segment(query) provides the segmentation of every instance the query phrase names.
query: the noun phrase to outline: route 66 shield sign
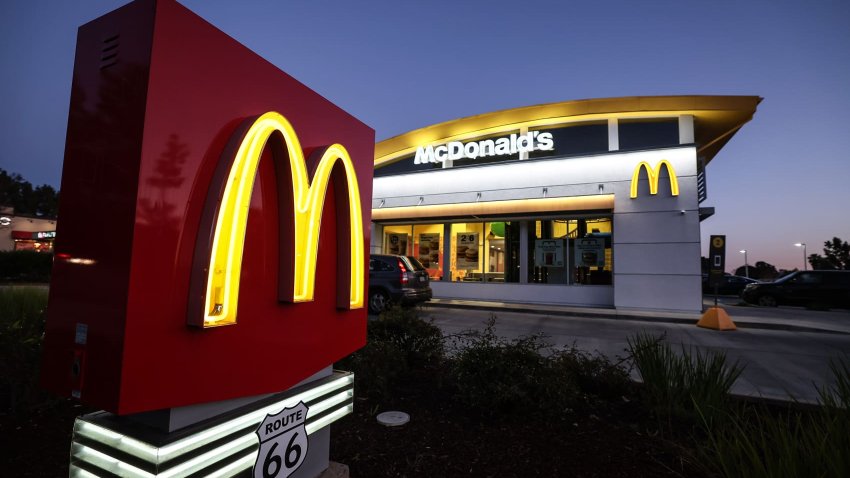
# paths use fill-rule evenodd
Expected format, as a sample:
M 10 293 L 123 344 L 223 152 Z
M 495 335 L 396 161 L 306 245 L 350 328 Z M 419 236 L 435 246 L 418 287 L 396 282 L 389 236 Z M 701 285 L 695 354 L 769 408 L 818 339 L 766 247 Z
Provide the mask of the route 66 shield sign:
M 275 414 L 268 414 L 256 430 L 260 443 L 258 455 L 253 470 L 253 478 L 285 478 L 289 476 L 299 468 L 303 462 L 307 453 L 308 441 L 305 423 L 308 411 L 308 407 L 302 401 L 293 407 L 286 408 Z

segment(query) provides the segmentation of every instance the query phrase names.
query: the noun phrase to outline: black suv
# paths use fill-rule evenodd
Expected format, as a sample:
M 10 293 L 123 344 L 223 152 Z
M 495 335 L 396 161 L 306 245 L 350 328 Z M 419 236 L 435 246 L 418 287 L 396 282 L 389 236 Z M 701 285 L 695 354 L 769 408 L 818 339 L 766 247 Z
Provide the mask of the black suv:
M 760 283 L 747 285 L 742 294 L 743 299 L 748 302 L 764 306 L 775 306 L 781 304 L 787 304 L 820 307 L 850 307 L 850 271 L 830 270 L 818 270 L 816 271 L 798 271 L 787 275 L 771 283 Z
M 395 255 L 377 255 L 373 254 L 370 258 L 369 275 L 368 306 L 369 312 L 374 314 L 381 313 L 390 302 L 405 304 L 416 303 L 431 300 L 432 292 L 429 275 L 424 266 L 415 257 Z

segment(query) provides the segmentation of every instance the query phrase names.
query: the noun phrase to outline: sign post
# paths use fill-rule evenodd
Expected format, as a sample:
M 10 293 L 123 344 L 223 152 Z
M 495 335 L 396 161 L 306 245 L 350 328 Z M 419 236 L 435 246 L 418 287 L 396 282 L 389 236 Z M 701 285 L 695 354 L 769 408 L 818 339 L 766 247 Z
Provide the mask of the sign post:
M 712 235 L 710 238 L 709 259 L 710 260 L 708 282 L 710 287 L 714 289 L 714 306 L 707 309 L 698 322 L 697 326 L 719 330 L 736 330 L 736 326 L 726 312 L 726 311 L 718 306 L 718 290 L 724 278 L 725 272 L 725 257 L 726 235 Z

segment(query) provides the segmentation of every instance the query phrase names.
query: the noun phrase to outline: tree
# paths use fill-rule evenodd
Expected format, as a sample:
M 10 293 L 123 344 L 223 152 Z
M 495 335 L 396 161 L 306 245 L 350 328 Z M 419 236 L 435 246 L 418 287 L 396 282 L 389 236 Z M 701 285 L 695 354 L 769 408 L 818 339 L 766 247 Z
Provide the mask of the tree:
M 58 209 L 58 193 L 54 188 L 46 184 L 33 188 L 32 184 L 25 180 L 17 173 L 8 173 L 0 168 L 0 205 L 13 207 L 16 214 L 27 214 L 37 216 L 56 217 Z
M 779 273 L 776 268 L 772 265 L 763 261 L 758 261 L 754 264 L 748 266 L 748 273 L 750 278 L 760 280 L 772 280 L 779 276 Z M 744 276 L 747 271 L 745 266 L 741 266 L 735 270 L 735 275 Z
M 850 270 L 850 244 L 835 236 L 831 241 L 826 241 L 824 247 L 824 254 L 810 254 L 808 260 L 813 270 Z

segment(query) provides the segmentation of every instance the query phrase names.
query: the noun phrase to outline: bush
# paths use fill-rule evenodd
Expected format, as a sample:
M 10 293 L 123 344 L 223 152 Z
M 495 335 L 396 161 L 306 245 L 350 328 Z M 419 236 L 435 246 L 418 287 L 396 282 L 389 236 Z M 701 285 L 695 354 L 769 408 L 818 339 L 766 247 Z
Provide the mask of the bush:
M 442 332 L 437 326 L 420 318 L 416 309 L 402 307 L 395 305 L 382 312 L 377 320 L 370 322 L 368 328 L 368 342 L 393 343 L 404 355 L 404 361 L 407 367 L 411 369 L 433 368 L 441 365 L 445 355 Z
M 756 478 L 765 477 L 850 477 L 850 370 L 846 360 L 830 362 L 835 382 L 835 386 L 820 388 L 820 408 L 811 411 L 789 410 L 778 412 L 764 406 L 739 409 L 731 413 L 723 426 L 704 422 L 707 432 L 706 445 L 700 448 L 702 461 L 709 470 L 725 477 L 747 476 Z
M 0 410 L 15 410 L 20 407 L 30 404 L 39 392 L 37 382 L 45 320 L 48 289 L 39 287 L 0 287 Z
M 709 352 L 704 354 L 697 350 L 689 350 L 682 347 L 681 354 L 675 353 L 668 343 L 663 342 L 664 337 L 655 337 L 640 333 L 628 339 L 628 349 L 635 365 L 643 380 L 642 397 L 649 408 L 658 419 L 667 421 L 668 429 L 677 425 L 692 426 L 704 423 L 711 425 L 716 418 L 721 417 L 729 400 L 729 391 L 744 369 L 736 362 L 727 366 L 726 355 L 721 352 Z
M 455 344 L 458 350 L 453 360 L 451 375 L 457 391 L 457 399 L 472 410 L 484 415 L 515 412 L 522 413 L 534 413 L 539 412 L 561 414 L 564 410 L 572 407 L 578 394 L 578 388 L 570 375 L 560 366 L 556 356 L 543 356 L 540 352 L 549 347 L 539 335 L 528 336 L 508 341 L 497 336 L 494 331 L 495 316 L 491 316 L 483 332 L 471 331 L 460 336 Z
M 441 367 L 444 359 L 443 337 L 439 328 L 419 318 L 416 309 L 404 309 L 399 306 L 393 306 L 382 312 L 378 319 L 368 323 L 366 346 L 336 364 L 338 368 L 348 369 L 354 372 L 358 391 L 364 395 L 380 398 L 390 393 L 392 387 L 396 385 L 409 374 L 434 373 Z
M 553 366 L 572 377 L 582 393 L 607 399 L 619 398 L 630 393 L 632 384 L 627 370 L 618 364 L 613 363 L 606 357 L 598 354 L 592 355 L 582 351 L 573 346 L 564 350 L 556 352 L 552 358 Z
M 49 253 L 43 253 L 32 251 L 2 251 L 0 254 L 0 281 L 23 282 L 49 282 L 52 266 L 53 255 Z

